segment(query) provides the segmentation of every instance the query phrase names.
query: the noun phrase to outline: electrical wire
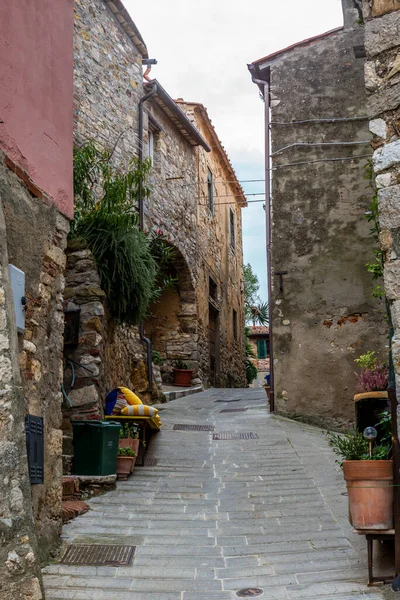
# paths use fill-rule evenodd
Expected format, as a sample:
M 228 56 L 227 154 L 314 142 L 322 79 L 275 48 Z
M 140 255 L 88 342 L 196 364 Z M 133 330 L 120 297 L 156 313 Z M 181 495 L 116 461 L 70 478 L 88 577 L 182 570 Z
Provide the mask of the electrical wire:
M 308 120 L 296 120 L 288 122 L 272 121 L 271 120 L 270 125 L 280 125 L 284 126 L 297 124 L 316 123 L 330 123 L 341 122 L 364 121 L 370 119 L 366 116 L 362 116 L 358 117 L 336 118 L 306 119 Z
M 332 146 L 342 146 L 363 145 L 367 144 L 370 145 L 370 140 L 366 140 L 364 141 L 360 141 L 338 142 L 316 142 L 312 143 L 306 142 L 298 142 L 288 145 L 277 150 L 271 153 L 271 157 L 277 154 L 292 148 L 299 147 L 309 147 Z

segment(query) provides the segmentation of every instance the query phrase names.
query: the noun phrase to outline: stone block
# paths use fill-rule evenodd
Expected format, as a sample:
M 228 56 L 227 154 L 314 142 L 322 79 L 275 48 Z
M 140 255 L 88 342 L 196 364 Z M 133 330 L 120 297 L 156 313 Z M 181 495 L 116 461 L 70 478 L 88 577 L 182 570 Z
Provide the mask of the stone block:
M 374 117 L 387 111 L 394 110 L 400 105 L 400 82 L 390 87 L 384 89 L 380 89 L 368 98 L 368 114 L 370 117 Z
M 389 300 L 400 300 L 400 261 L 394 261 L 386 264 L 384 271 L 384 278 L 385 288 L 386 294 Z
M 400 11 L 396 11 L 385 15 L 380 19 L 374 19 L 365 23 L 365 47 L 368 56 L 374 56 L 399 44 L 400 40 Z
M 372 134 L 378 137 L 385 139 L 386 137 L 386 123 L 383 119 L 379 118 L 377 119 L 371 120 L 369 124 L 369 129 Z
M 373 0 L 371 13 L 373 17 L 379 16 L 383 15 L 392 11 L 396 11 L 400 9 L 400 0 Z
M 382 147 L 376 150 L 373 155 L 373 164 L 375 172 L 379 173 L 396 165 L 400 163 L 400 140 L 396 140 L 396 141 L 389 143 Z
M 81 406 L 98 402 L 99 400 L 99 395 L 95 386 L 96 385 L 92 385 L 77 389 L 71 390 L 68 395 L 72 403 L 73 407 Z
M 380 224 L 382 228 L 393 229 L 400 227 L 400 185 L 397 185 L 383 188 L 378 191 L 378 199 L 380 219 Z

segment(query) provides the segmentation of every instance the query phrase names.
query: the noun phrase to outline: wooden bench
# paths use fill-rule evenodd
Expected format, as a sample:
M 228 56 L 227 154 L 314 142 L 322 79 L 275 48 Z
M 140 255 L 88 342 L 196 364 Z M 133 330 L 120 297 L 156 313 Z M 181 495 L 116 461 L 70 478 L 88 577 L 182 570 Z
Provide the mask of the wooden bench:
M 143 436 L 140 439 L 139 449 L 136 466 L 144 466 L 145 457 L 151 437 L 155 433 L 160 432 L 160 425 L 156 422 L 152 416 L 135 416 L 111 415 L 107 415 L 103 418 L 106 420 L 119 422 L 123 425 L 125 423 L 133 423 L 139 425 Z

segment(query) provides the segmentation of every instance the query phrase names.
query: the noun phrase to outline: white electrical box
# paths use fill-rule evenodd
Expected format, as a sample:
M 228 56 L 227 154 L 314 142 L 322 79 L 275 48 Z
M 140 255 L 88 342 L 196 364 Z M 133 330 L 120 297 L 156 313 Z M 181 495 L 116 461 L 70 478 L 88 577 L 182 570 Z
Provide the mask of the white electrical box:
M 9 267 L 15 314 L 17 329 L 18 333 L 24 333 L 25 329 L 25 306 L 26 302 L 25 295 L 25 273 L 10 263 Z

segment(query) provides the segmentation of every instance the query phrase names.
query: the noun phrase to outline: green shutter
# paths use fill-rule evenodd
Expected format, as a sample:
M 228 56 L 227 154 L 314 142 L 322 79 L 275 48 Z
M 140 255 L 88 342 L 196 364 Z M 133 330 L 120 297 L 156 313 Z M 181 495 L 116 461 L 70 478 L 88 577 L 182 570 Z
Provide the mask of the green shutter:
M 262 339 L 257 341 L 257 351 L 258 359 L 264 359 L 267 357 L 267 353 L 266 340 Z

